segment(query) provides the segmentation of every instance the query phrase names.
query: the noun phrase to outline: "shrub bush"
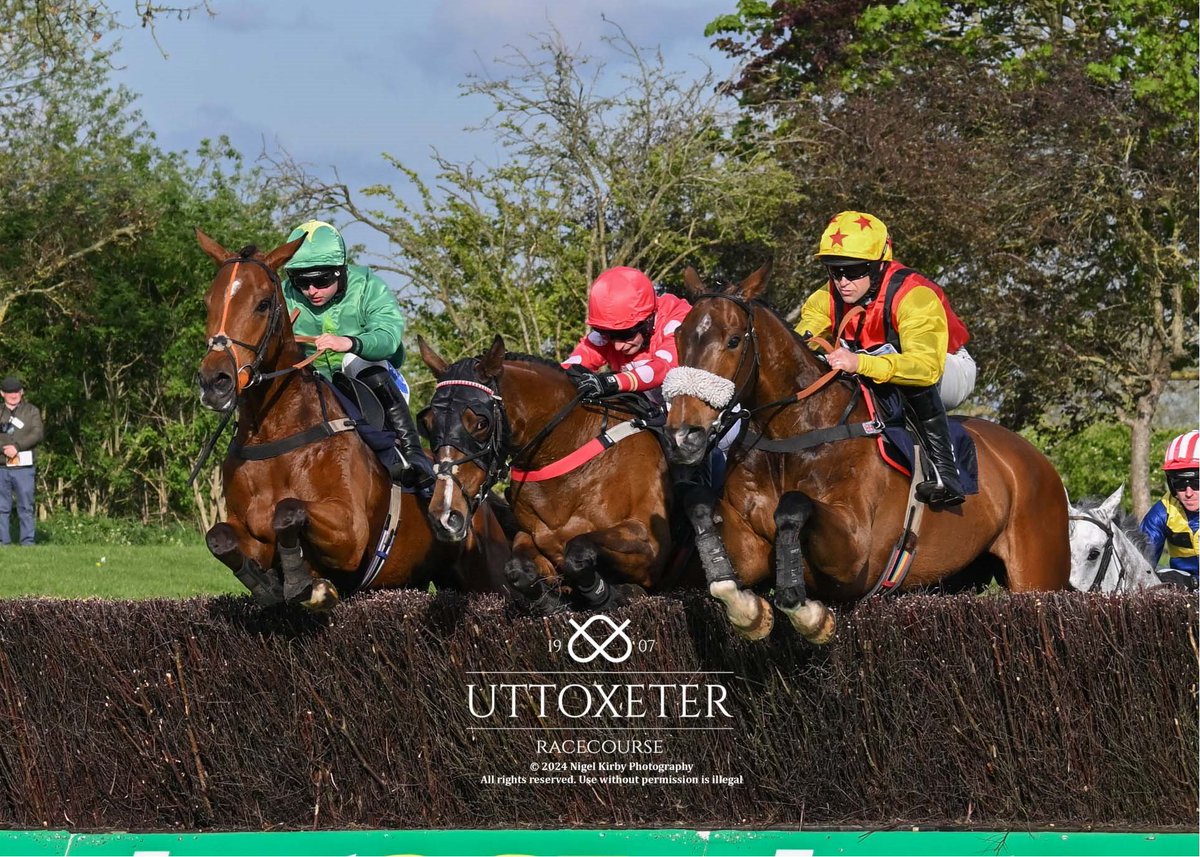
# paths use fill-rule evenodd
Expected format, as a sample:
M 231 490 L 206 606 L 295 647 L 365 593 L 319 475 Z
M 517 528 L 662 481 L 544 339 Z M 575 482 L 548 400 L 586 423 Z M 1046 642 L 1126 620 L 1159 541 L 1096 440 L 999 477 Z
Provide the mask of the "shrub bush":
M 191 525 L 176 523 L 164 526 L 144 523 L 136 520 L 59 513 L 37 523 L 36 538 L 38 542 L 65 545 L 88 544 L 119 545 L 176 545 L 193 544 L 200 540 L 200 535 Z

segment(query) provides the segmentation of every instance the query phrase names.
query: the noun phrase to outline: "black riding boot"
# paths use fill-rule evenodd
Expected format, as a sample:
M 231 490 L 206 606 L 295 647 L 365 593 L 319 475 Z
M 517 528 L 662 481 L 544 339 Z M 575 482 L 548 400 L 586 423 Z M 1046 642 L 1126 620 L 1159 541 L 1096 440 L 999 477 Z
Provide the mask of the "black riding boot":
M 385 412 L 389 428 L 396 434 L 396 445 L 401 461 L 399 471 L 392 473 L 393 479 L 403 486 L 409 488 L 423 487 L 433 482 L 429 468 L 422 466 L 427 460 L 421 445 L 419 434 L 403 395 L 387 370 L 376 365 L 365 370 L 357 377 L 377 394 Z
M 897 385 L 904 395 L 913 412 L 912 424 L 923 451 L 926 480 L 916 485 L 916 498 L 932 507 L 941 506 L 953 506 L 963 503 L 965 499 L 958 476 L 945 408 L 937 385 L 929 387 L 912 387 Z

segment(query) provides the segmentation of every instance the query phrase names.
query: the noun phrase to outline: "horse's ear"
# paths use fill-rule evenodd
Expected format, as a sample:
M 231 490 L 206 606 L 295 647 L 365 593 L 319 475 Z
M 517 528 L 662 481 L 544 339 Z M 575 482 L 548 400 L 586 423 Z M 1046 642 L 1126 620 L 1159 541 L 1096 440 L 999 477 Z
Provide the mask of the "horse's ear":
M 270 252 L 266 257 L 266 263 L 271 269 L 276 271 L 284 265 L 292 258 L 304 241 L 307 236 L 302 235 L 293 241 L 281 245 Z
M 706 287 L 694 267 L 688 266 L 684 271 L 684 290 L 688 297 L 693 298 L 697 298 L 706 291 Z
M 200 246 L 208 256 L 213 259 L 216 263 L 221 264 L 232 255 L 229 251 L 197 227 L 195 231 L 198 242 Z
M 1102 518 L 1109 520 L 1114 520 L 1119 516 L 1121 502 L 1123 497 L 1124 485 L 1123 482 L 1098 508 Z
M 741 297 L 747 300 L 752 300 L 764 295 L 766 290 L 766 286 L 773 268 L 773 262 L 769 261 L 739 284 L 736 291 Z
M 501 374 L 506 353 L 506 348 L 503 338 L 500 334 L 496 334 L 489 349 L 481 358 L 480 367 L 485 377 L 490 378 L 498 378 Z
M 449 367 L 448 362 L 428 343 L 424 340 L 422 336 L 418 335 L 417 340 L 420 353 L 424 362 L 438 380 L 442 379 Z

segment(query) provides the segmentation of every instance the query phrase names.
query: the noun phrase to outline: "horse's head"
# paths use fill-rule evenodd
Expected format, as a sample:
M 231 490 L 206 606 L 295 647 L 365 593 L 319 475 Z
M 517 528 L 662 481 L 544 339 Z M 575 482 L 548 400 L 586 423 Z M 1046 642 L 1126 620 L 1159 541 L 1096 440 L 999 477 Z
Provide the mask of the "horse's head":
M 281 334 L 286 325 L 284 300 L 277 270 L 289 260 L 303 242 L 303 238 L 281 245 L 265 255 L 258 253 L 255 247 L 249 246 L 233 254 L 197 228 L 197 238 L 202 249 L 218 264 L 218 270 L 205 297 L 207 312 L 206 334 L 208 349 L 200 364 L 199 383 L 202 404 L 214 410 L 227 411 L 236 405 L 239 394 L 256 380 L 261 366 L 270 365 L 281 349 Z
M 488 351 L 478 357 L 469 357 L 450 364 L 419 336 L 418 343 L 423 360 L 438 380 L 430 405 L 420 416 L 421 427 L 433 448 L 438 479 L 428 510 L 431 525 L 438 538 L 449 541 L 461 541 L 467 534 L 471 517 L 499 477 L 504 466 L 509 433 L 507 416 L 498 393 L 506 354 L 504 339 L 497 335 Z
M 759 345 L 754 324 L 755 310 L 752 302 L 764 292 L 771 269 L 770 262 L 736 285 L 708 290 L 694 269 L 689 267 L 684 272 L 685 289 L 694 306 L 675 333 L 680 366 L 670 372 L 664 391 L 672 400 L 666 423 L 672 443 L 672 459 L 685 464 L 697 464 L 732 421 L 735 407 L 745 401 L 751 393 L 760 361 Z
M 1135 590 L 1157 585 L 1160 581 L 1154 573 L 1153 566 L 1144 554 L 1145 538 L 1132 517 L 1123 514 L 1121 507 L 1123 485 L 1102 501 L 1084 499 L 1069 508 L 1070 525 L 1069 529 L 1071 557 L 1070 586 L 1077 591 L 1108 592 Z

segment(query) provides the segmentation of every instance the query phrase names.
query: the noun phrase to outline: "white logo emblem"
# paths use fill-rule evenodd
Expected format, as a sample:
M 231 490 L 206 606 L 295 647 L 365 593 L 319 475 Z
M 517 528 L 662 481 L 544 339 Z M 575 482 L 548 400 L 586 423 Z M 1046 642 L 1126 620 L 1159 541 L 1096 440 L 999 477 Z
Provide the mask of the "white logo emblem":
M 576 630 L 568 642 L 567 649 L 572 659 L 581 664 L 589 663 L 599 656 L 614 664 L 622 663 L 629 658 L 633 650 L 633 642 L 623 631 L 631 623 L 627 619 L 619 625 L 606 615 L 598 614 L 589 617 L 581 626 L 572 619 L 567 620 Z M 606 623 L 611 632 L 603 641 L 598 642 L 588 633 L 588 629 L 596 622 Z M 591 645 L 592 652 L 582 657 L 576 650 L 576 642 L 581 638 Z M 608 652 L 611 645 L 618 645 L 624 642 L 624 653 L 614 656 Z

